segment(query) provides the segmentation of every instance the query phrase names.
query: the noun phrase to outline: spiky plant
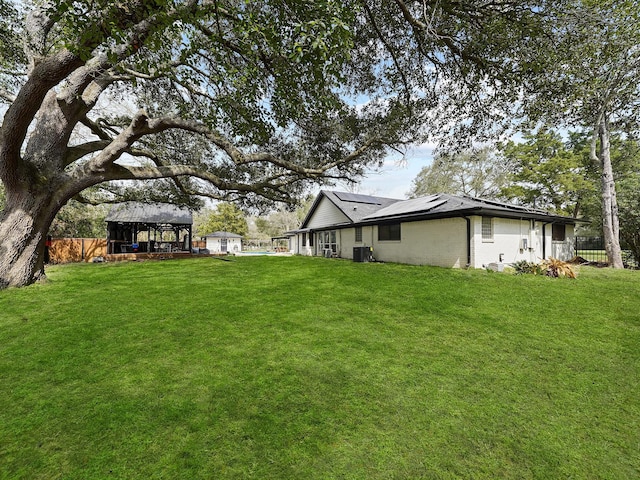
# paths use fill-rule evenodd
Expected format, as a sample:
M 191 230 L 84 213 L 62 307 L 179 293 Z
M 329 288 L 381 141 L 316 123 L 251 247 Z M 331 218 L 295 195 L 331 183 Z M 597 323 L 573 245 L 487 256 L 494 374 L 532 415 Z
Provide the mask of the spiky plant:
M 572 265 L 564 261 L 559 260 L 554 258 L 550 258 L 543 261 L 541 265 L 544 267 L 545 275 L 552 277 L 557 277 L 576 278 L 576 273 Z

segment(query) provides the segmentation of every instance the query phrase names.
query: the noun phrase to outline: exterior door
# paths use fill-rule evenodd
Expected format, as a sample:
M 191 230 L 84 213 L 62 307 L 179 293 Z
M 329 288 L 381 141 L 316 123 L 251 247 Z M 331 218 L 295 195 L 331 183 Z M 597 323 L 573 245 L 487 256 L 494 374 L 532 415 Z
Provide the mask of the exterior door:
M 227 253 L 227 238 L 221 238 L 220 242 L 221 250 L 222 253 Z
M 318 232 L 317 243 L 317 255 L 322 256 L 331 256 L 337 254 L 337 235 L 336 230 L 331 230 L 329 231 Z

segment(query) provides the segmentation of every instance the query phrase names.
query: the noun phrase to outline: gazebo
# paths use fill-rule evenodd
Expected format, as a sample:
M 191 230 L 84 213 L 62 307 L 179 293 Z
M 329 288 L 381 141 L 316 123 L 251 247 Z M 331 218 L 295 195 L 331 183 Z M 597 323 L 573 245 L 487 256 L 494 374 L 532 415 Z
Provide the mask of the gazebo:
M 169 204 L 147 204 L 135 202 L 127 202 L 115 205 L 110 210 L 105 219 L 107 223 L 107 254 L 130 253 L 142 253 L 192 251 L 192 230 L 193 218 L 192 214 L 188 209 Z

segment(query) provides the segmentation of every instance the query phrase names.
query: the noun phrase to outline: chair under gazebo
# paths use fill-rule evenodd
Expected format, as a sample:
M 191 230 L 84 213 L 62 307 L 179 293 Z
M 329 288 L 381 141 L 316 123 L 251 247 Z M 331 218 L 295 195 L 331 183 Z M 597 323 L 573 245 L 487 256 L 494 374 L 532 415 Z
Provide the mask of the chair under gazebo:
M 188 209 L 169 204 L 147 204 L 135 202 L 126 202 L 112 206 L 105 219 L 107 223 L 107 254 L 111 255 L 135 253 L 153 253 L 192 252 L 192 232 L 193 218 L 192 214 Z

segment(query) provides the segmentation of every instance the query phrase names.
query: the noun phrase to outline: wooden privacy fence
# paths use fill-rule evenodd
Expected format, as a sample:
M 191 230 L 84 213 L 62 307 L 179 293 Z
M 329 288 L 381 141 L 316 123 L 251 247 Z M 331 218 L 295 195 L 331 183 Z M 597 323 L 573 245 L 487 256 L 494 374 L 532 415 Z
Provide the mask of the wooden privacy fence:
M 97 257 L 101 257 L 105 258 L 107 255 L 107 240 L 104 238 L 52 238 L 49 250 L 49 263 L 53 264 L 81 262 L 91 262 Z M 203 248 L 207 245 L 205 241 L 193 241 L 193 246 Z
M 50 263 L 92 262 L 94 258 L 107 256 L 107 243 L 105 238 L 53 238 L 49 249 Z

